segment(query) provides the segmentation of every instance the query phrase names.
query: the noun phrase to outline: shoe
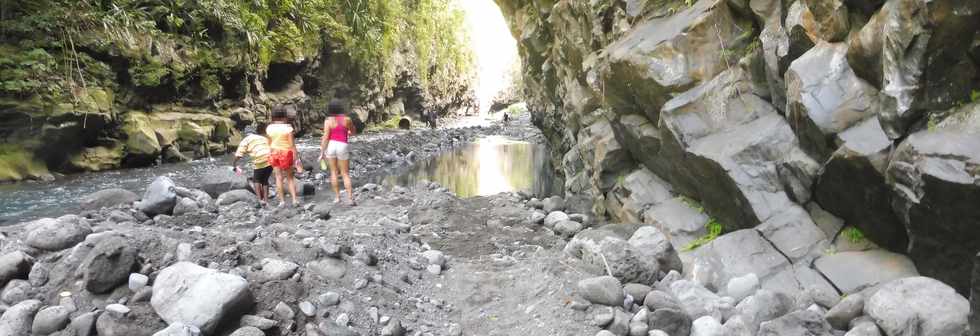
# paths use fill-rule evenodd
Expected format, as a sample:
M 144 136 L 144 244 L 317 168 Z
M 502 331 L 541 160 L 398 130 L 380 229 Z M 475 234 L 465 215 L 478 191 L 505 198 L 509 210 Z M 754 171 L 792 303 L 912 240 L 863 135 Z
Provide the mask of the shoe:
M 285 201 L 281 201 L 278 205 L 277 207 L 280 208 L 284 208 L 286 207 L 286 203 Z
M 334 199 L 333 203 L 335 204 L 340 203 L 341 199 L 338 197 Z

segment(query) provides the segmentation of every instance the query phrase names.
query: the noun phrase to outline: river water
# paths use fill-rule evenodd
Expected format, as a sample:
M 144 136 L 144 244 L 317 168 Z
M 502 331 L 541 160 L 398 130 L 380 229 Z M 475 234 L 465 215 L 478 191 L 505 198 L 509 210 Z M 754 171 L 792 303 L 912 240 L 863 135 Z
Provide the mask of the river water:
M 560 181 L 555 178 L 546 147 L 542 145 L 516 141 L 494 136 L 480 139 L 475 143 L 441 154 L 406 168 L 384 173 L 369 180 L 389 185 L 412 186 L 423 180 L 438 182 L 461 197 L 495 194 L 508 191 L 523 191 L 539 195 L 549 195 L 558 193 L 562 190 Z M 41 217 L 52 217 L 78 212 L 77 200 L 93 192 L 109 188 L 122 188 L 141 194 L 152 180 L 158 176 L 169 176 L 179 184 L 193 186 L 204 175 L 217 169 L 229 169 L 232 157 L 227 155 L 187 163 L 167 164 L 150 167 L 69 175 L 50 182 L 29 182 L 0 185 L 0 225 L 7 225 Z M 323 184 L 318 189 L 318 196 L 309 200 L 320 200 L 332 198 L 329 184 Z M 299 150 L 303 151 L 305 147 L 302 143 Z

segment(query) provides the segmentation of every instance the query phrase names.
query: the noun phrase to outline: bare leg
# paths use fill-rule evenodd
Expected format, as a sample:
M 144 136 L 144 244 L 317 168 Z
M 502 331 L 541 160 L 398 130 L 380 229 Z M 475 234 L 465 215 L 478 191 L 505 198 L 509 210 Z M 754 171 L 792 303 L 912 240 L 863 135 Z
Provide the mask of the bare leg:
M 340 192 L 338 180 L 338 163 L 336 158 L 330 158 L 328 159 L 331 176 L 330 176 L 332 188 L 335 194 L 335 203 L 340 201 Z
M 343 177 L 344 185 L 348 193 L 349 199 L 352 205 L 355 204 L 353 191 L 352 190 L 352 183 L 349 172 L 349 160 L 339 160 L 340 171 Z
M 281 169 L 275 167 L 274 171 L 276 179 L 277 193 L 280 203 L 280 205 L 284 205 L 285 201 L 285 190 L 283 181 L 284 177 L 284 174 Z
M 289 189 L 291 197 L 292 197 L 293 205 L 299 205 L 297 194 L 296 182 L 293 170 L 291 169 L 286 173 L 288 179 Z
M 253 185 L 256 195 L 260 200 L 260 201 L 265 202 L 265 200 L 263 196 L 262 184 L 258 182 L 254 182 Z

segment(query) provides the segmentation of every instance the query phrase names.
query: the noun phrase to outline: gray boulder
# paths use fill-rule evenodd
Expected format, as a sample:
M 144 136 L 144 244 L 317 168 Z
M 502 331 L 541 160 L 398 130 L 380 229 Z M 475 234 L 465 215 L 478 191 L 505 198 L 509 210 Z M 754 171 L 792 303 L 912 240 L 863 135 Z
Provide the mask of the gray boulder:
M 177 322 L 170 325 L 168 327 L 153 334 L 153 336 L 200 336 L 200 330 L 196 327 Z
M 173 216 L 179 216 L 187 214 L 192 214 L 198 212 L 201 208 L 199 204 L 193 199 L 184 197 L 180 197 L 175 206 L 173 210 Z
M 117 307 L 124 311 L 128 309 L 130 311 L 124 314 L 114 313 L 107 306 L 107 311 L 99 315 L 95 324 L 95 328 L 98 336 L 152 336 L 155 332 L 165 329 L 166 325 L 160 319 L 153 311 L 152 309 L 144 304 L 139 305 Z
M 703 209 L 696 209 L 683 198 L 678 197 L 666 200 L 650 208 L 643 213 L 643 217 L 644 223 L 651 224 L 665 231 L 670 237 L 671 243 L 679 247 L 688 246 L 689 243 L 707 234 L 706 224 L 709 222 L 709 216 L 703 212 Z
M 645 284 L 652 284 L 663 277 L 669 270 L 682 270 L 682 265 L 676 251 L 663 234 L 655 228 L 649 226 L 640 228 L 636 225 L 626 224 L 614 224 L 596 228 L 587 229 L 577 234 L 564 248 L 565 253 L 582 260 L 596 272 L 607 273 L 606 264 L 614 277 L 624 282 L 629 282 Z
M 770 291 L 763 289 L 741 301 L 735 308 L 735 314 L 739 315 L 752 336 L 757 334 L 761 324 L 772 320 L 782 316 L 790 312 L 794 308 L 794 303 L 792 299 L 784 294 Z
M 80 267 L 86 290 L 92 293 L 99 294 L 106 293 L 127 282 L 130 273 L 138 267 L 138 253 L 131 241 L 117 236 L 113 236 L 99 242 L 86 258 Z
M 879 328 L 873 321 L 867 320 L 861 320 L 860 322 L 856 322 L 849 330 L 844 336 L 883 336 Z
M 864 312 L 876 322 L 887 335 L 914 335 L 927 336 L 962 335 L 967 328 L 967 322 L 970 309 L 968 301 L 949 286 L 934 279 L 923 277 L 912 277 L 893 281 L 885 284 L 865 302 Z
M 234 204 L 240 202 L 244 202 L 248 204 L 253 205 L 258 204 L 258 199 L 255 194 L 247 190 L 238 189 L 226 192 L 217 197 L 216 205 L 221 206 L 226 206 Z
M 723 312 L 724 304 L 721 297 L 695 282 L 687 280 L 681 280 L 673 283 L 670 288 L 673 294 L 677 299 L 683 309 L 691 318 L 696 319 L 705 316 L 710 316 L 720 322 L 724 317 Z
M 552 196 L 547 198 L 542 201 L 542 207 L 544 212 L 549 213 L 556 211 L 561 211 L 565 210 L 565 202 L 563 198 L 559 196 Z
M 26 300 L 9 307 L 0 318 L 0 335 L 7 335 L 11 336 L 20 335 L 30 335 L 32 331 L 32 322 L 39 309 L 42 307 L 42 302 L 35 300 Z
M 559 211 L 555 211 L 549 213 L 543 220 L 544 226 L 550 228 L 554 228 L 559 222 L 571 220 L 569 216 L 563 212 Z
M 39 336 L 46 336 L 61 330 L 65 329 L 69 322 L 69 316 L 71 310 L 63 306 L 52 306 L 40 310 L 36 315 L 32 324 L 32 335 Z
M 587 300 L 595 304 L 611 306 L 622 306 L 624 302 L 624 292 L 620 281 L 613 277 L 609 276 L 602 276 L 584 279 L 578 282 L 578 287 L 580 295 Z
M 906 256 L 881 250 L 871 250 L 860 252 L 842 252 L 822 257 L 815 261 L 814 267 L 839 289 L 846 294 L 856 293 L 864 289 L 897 279 L 919 275 L 915 266 Z
M 641 284 L 630 283 L 623 286 L 626 294 L 632 297 L 637 304 L 643 305 L 644 301 L 647 296 L 653 289 L 649 286 Z
M 648 325 L 651 330 L 660 330 L 665 332 L 669 335 L 689 335 L 691 331 L 692 321 L 688 315 L 679 309 L 663 308 L 650 313 L 648 319 Z
M 43 218 L 29 224 L 27 228 L 28 231 L 25 240 L 29 246 L 48 251 L 57 251 L 69 248 L 83 241 L 87 235 L 92 233 L 92 229 L 86 219 L 73 215 L 67 215 L 57 219 Z
M 148 187 L 142 198 L 136 206 L 139 210 L 151 217 L 162 214 L 170 215 L 177 202 L 177 196 L 175 191 L 176 185 L 169 177 L 161 176 L 155 179 Z
M 704 316 L 694 320 L 691 330 L 691 336 L 725 336 L 725 330 L 722 324 L 716 319 L 710 316 Z
M 829 310 L 825 316 L 826 320 L 835 328 L 839 330 L 847 330 L 851 322 L 852 321 L 863 314 L 865 297 L 862 293 L 857 293 L 844 298 L 836 305 Z
M 180 262 L 162 270 L 154 282 L 151 304 L 158 315 L 170 324 L 180 322 L 197 327 L 205 334 L 210 334 L 219 323 L 226 319 L 237 319 L 239 313 L 251 306 L 253 302 L 248 288 L 248 282 L 241 277 L 216 271 L 187 262 Z
M 82 210 L 95 210 L 114 207 L 120 205 L 131 205 L 140 199 L 139 195 L 128 190 L 116 188 L 112 188 L 95 192 L 86 196 L 79 200 L 79 205 Z
M 238 329 L 229 336 L 265 336 L 265 333 L 261 330 L 257 328 L 249 326 L 247 326 Z
M 760 328 L 758 336 L 833 336 L 832 332 L 833 328 L 829 325 L 820 313 L 808 310 L 804 310 L 791 313 L 768 322 L 763 322 Z
M 695 250 L 691 255 L 691 271 L 696 279 L 701 279 L 712 287 L 721 289 L 725 287 L 731 279 L 748 274 L 755 274 L 761 279 L 766 279 L 784 269 L 790 265 L 789 260 L 760 235 L 755 229 L 745 229 L 726 234 Z
M 651 312 L 657 311 L 663 309 L 673 309 L 680 310 L 682 309 L 679 302 L 670 294 L 659 290 L 651 290 L 645 297 L 643 301 L 644 306 Z
M 572 237 L 583 229 L 583 225 L 581 223 L 569 220 L 560 221 L 554 225 L 554 232 L 563 237 Z
M 728 283 L 726 291 L 726 294 L 731 297 L 737 302 L 739 302 L 743 299 L 755 293 L 759 289 L 760 285 L 759 278 L 753 273 L 740 277 L 732 278 Z
M 0 287 L 5 286 L 10 280 L 17 279 L 27 279 L 28 274 L 31 269 L 35 259 L 21 251 L 15 251 L 6 254 L 0 257 Z
M 207 193 L 212 197 L 216 198 L 225 193 L 234 190 L 246 190 L 251 189 L 245 176 L 241 176 L 230 170 L 222 169 L 214 169 L 203 176 L 199 183 L 200 189 Z
M 324 258 L 306 264 L 307 269 L 324 280 L 338 280 L 344 277 L 347 271 L 347 264 L 342 260 L 334 258 Z
M 972 259 L 977 252 L 976 238 L 980 236 L 980 229 L 976 224 L 980 219 L 980 207 L 970 206 L 980 199 L 980 171 L 971 167 L 980 162 L 980 151 L 976 145 L 980 140 L 980 101 L 947 112 L 950 116 L 937 123 L 932 130 L 925 129 L 908 136 L 897 148 L 887 170 L 888 181 L 894 181 L 893 188 L 899 191 L 896 200 L 899 217 L 908 233 L 910 242 L 908 254 L 923 275 L 935 278 L 949 284 L 961 294 L 968 295 L 969 280 L 972 264 L 963 261 Z M 970 2 L 979 11 L 980 3 Z M 980 20 L 972 19 L 971 25 L 977 25 Z
M 291 262 L 277 259 L 265 258 L 260 261 L 261 272 L 260 270 L 259 277 L 261 282 L 266 282 L 276 280 L 284 280 L 289 278 L 299 270 L 299 265 Z
M 94 312 L 89 312 L 81 314 L 72 319 L 69 328 L 76 336 L 97 336 L 95 328 L 98 317 L 102 314 L 102 311 L 96 311 Z

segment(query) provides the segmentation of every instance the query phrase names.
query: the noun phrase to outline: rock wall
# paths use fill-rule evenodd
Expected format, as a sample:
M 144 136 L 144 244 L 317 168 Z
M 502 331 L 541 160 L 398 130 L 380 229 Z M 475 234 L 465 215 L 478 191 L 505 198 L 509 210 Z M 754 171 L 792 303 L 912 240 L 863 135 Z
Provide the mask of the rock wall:
M 440 36 L 430 30 L 415 32 L 414 38 L 394 39 L 389 30 L 358 34 L 359 22 L 346 22 L 346 12 L 329 10 L 336 1 L 292 2 L 244 2 L 219 0 L 203 2 L 116 1 L 88 2 L 44 0 L 33 2 L 3 3 L 0 15 L 0 99 L 0 181 L 53 178 L 51 172 L 93 171 L 185 160 L 226 153 L 236 147 L 244 127 L 266 118 L 274 106 L 290 105 L 300 129 L 311 130 L 321 126 L 327 103 L 334 98 L 345 99 L 362 122 L 379 122 L 397 114 L 450 113 L 475 107 L 470 68 L 444 54 L 465 58 L 469 51 L 456 51 L 459 44 L 447 42 L 425 48 L 427 66 L 421 66 L 420 45 Z M 445 0 L 425 1 L 429 7 L 400 11 L 372 7 L 354 15 L 395 27 L 452 15 L 450 8 L 437 6 Z M 456 32 L 451 24 L 430 23 Z
M 720 225 L 725 233 L 754 228 L 794 264 L 804 255 L 832 258 L 834 251 L 814 251 L 812 245 L 796 256 L 789 235 L 777 236 L 787 222 L 808 233 L 827 218 L 843 223 L 823 231 L 832 241 L 846 233 L 859 242 L 864 236 L 883 248 L 907 255 L 921 274 L 936 277 L 966 294 L 969 284 L 971 260 L 978 250 L 980 211 L 980 127 L 980 2 L 968 0 L 896 0 L 876 1 L 740 0 L 660 1 L 628 0 L 573 1 L 567 0 L 497 0 L 518 40 L 524 68 L 525 93 L 535 124 L 543 130 L 566 177 L 566 190 L 596 197 L 595 211 L 621 221 L 656 224 L 686 244 L 705 232 L 704 223 Z M 676 197 L 707 216 L 692 222 L 691 215 L 678 215 Z

